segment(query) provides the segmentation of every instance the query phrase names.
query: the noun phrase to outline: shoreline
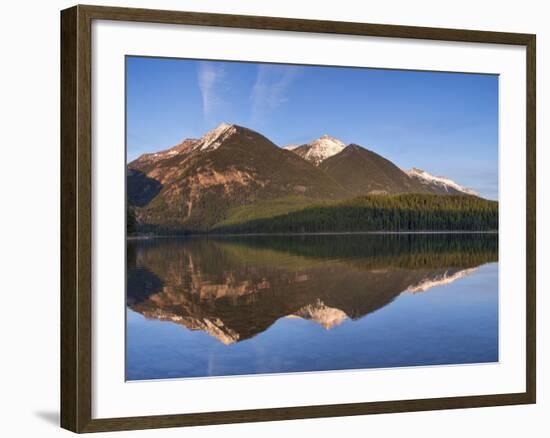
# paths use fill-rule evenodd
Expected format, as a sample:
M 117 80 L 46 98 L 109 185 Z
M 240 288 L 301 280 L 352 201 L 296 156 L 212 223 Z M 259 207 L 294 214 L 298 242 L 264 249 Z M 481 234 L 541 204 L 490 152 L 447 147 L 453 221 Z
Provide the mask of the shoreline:
M 288 232 L 282 233 L 212 233 L 179 235 L 177 234 L 146 235 L 140 236 L 126 236 L 126 240 L 143 240 L 165 238 L 183 238 L 206 237 L 250 237 L 273 236 L 289 237 L 292 236 L 327 236 L 350 235 L 428 235 L 451 234 L 498 234 L 499 230 L 489 230 L 485 231 L 365 231 L 343 232 L 310 232 L 292 233 Z

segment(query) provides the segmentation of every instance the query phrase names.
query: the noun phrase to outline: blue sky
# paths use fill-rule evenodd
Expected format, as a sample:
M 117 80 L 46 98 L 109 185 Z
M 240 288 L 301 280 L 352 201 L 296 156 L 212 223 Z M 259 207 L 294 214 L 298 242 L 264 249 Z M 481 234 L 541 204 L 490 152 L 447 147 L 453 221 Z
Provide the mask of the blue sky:
M 498 76 L 487 75 L 337 67 L 304 66 L 136 57 L 127 57 L 127 160 L 132 160 L 142 154 L 168 148 L 187 138 L 198 138 L 222 122 L 238 124 L 258 131 L 280 146 L 305 143 L 327 133 L 347 143 L 357 143 L 382 155 L 402 168 L 418 167 L 436 175 L 446 176 L 479 192 L 482 196 L 492 199 L 498 198 Z

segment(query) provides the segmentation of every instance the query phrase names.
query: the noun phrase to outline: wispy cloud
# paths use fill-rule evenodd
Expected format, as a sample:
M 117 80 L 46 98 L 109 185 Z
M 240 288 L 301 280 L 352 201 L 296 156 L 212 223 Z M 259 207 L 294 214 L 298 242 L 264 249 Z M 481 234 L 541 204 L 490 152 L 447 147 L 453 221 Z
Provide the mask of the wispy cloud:
M 251 117 L 252 123 L 257 123 L 270 112 L 289 100 L 287 93 L 289 87 L 295 79 L 300 73 L 301 67 L 268 65 L 259 65 L 256 80 L 252 89 L 251 98 Z
M 198 74 L 198 82 L 202 97 L 203 111 L 205 118 L 210 118 L 214 112 L 223 102 L 223 100 L 220 95 L 220 88 L 223 84 L 225 73 L 223 65 L 224 64 L 211 62 L 199 62 L 197 74 Z

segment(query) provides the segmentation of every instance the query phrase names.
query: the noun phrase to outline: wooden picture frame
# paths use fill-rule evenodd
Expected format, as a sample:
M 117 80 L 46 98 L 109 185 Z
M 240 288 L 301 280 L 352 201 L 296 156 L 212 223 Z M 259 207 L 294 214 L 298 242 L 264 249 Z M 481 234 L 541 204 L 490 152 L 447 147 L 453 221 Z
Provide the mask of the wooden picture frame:
M 76 432 L 91 432 L 295 419 L 342 416 L 536 403 L 536 306 L 535 273 L 536 257 L 535 240 L 536 194 L 535 190 L 536 84 L 535 73 L 536 35 L 527 34 L 432 28 L 267 17 L 88 6 L 78 6 L 61 11 L 61 427 Z M 92 158 L 91 154 L 92 108 L 91 73 L 92 68 L 91 27 L 93 20 L 106 20 L 287 31 L 465 42 L 517 45 L 526 47 L 526 67 L 527 87 L 525 91 L 526 106 L 527 184 L 526 202 L 527 234 L 526 335 L 526 392 L 519 393 L 359 403 L 187 414 L 98 419 L 92 419 L 92 273 L 91 269 L 92 227 Z

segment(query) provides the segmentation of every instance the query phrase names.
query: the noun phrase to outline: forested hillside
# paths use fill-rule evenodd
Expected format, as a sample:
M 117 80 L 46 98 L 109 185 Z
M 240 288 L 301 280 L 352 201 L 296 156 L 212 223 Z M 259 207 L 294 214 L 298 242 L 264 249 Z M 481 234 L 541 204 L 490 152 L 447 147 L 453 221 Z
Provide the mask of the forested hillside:
M 339 202 L 313 204 L 301 209 L 268 217 L 253 218 L 249 215 L 243 222 L 221 223 L 213 229 L 219 232 L 244 233 L 270 233 L 285 232 L 296 233 L 321 232 L 396 231 L 485 231 L 498 230 L 498 203 L 473 196 L 453 196 L 422 194 L 403 194 L 399 195 L 370 195 Z

